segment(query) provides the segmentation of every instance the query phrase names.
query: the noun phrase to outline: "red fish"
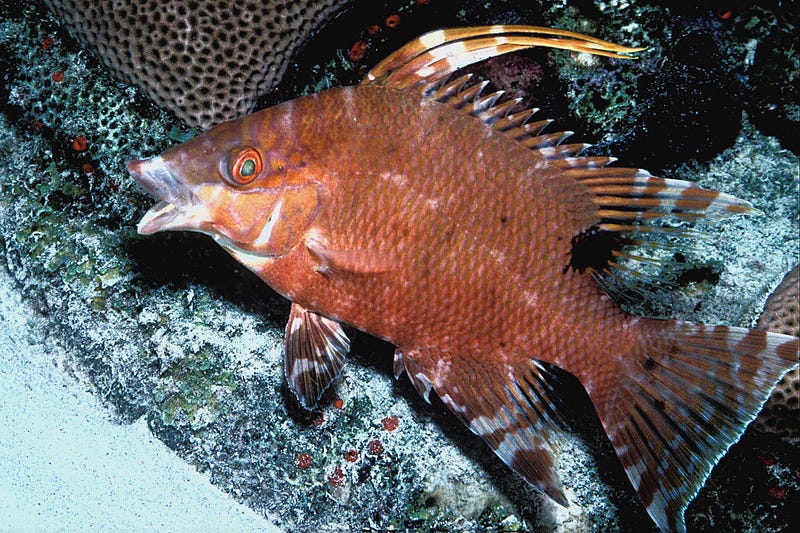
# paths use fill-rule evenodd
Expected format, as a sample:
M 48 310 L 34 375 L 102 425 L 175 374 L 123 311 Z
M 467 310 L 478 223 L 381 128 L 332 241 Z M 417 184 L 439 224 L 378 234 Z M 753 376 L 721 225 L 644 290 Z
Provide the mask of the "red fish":
M 285 343 L 285 373 L 302 406 L 311 407 L 342 369 L 350 343 L 340 324 L 346 323 L 396 345 L 395 375 L 405 372 L 426 400 L 432 391 L 513 470 L 561 504 L 568 503 L 553 465 L 565 427 L 558 409 L 558 389 L 550 364 L 576 375 L 586 389 L 635 490 L 655 523 L 664 531 L 685 531 L 683 512 L 721 456 L 739 438 L 783 373 L 798 364 L 799 338 L 744 329 L 641 318 L 626 313 L 614 302 L 616 280 L 635 273 L 639 260 L 630 246 L 657 246 L 659 233 L 693 236 L 687 228 L 661 221 L 689 222 L 752 210 L 745 201 L 683 181 L 657 178 L 642 170 L 609 166 L 612 158 L 580 156 L 585 144 L 562 144 L 568 133 L 540 133 L 550 121 L 529 121 L 532 111 L 509 113 L 516 101 L 501 101 L 498 93 L 480 97 L 483 84 L 469 84 L 467 76 L 447 81 L 458 68 L 492 56 L 540 45 L 623 58 L 638 50 L 567 32 L 518 25 L 435 31 L 414 40 L 373 69 L 359 86 L 331 90 L 300 98 L 224 124 L 155 158 L 128 163 L 133 178 L 159 201 L 137 226 L 143 235 L 165 230 L 192 230 L 207 234 L 292 303 Z

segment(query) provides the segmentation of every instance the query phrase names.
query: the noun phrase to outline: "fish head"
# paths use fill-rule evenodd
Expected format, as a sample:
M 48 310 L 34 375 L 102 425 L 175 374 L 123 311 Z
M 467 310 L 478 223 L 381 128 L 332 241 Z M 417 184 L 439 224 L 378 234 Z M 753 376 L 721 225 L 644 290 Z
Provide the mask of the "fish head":
M 311 226 L 319 207 L 319 188 L 308 165 L 291 140 L 269 131 L 268 125 L 257 114 L 223 124 L 183 144 L 176 146 L 153 158 L 128 162 L 128 170 L 138 185 L 159 201 L 144 216 L 138 224 L 138 233 L 149 234 L 169 230 L 188 230 L 208 234 L 247 266 L 256 269 L 264 262 L 284 255 L 300 242 Z

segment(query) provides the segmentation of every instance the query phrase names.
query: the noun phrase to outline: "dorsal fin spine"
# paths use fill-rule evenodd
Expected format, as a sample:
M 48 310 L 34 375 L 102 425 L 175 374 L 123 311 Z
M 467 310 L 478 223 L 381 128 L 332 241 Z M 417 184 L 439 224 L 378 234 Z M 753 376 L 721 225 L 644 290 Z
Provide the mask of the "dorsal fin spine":
M 564 49 L 618 58 L 626 58 L 643 49 L 626 47 L 595 38 L 564 30 L 532 26 L 498 25 L 490 26 L 437 30 L 413 40 L 389 56 L 370 71 L 361 83 L 366 84 L 378 84 L 398 89 L 427 85 L 445 78 L 457 70 L 474 63 L 494 56 L 538 46 Z
M 473 102 L 472 107 L 469 111 L 473 115 L 477 116 L 487 111 L 492 111 L 495 103 L 502 95 L 504 91 L 496 91 L 492 93 L 478 98 Z
M 521 140 L 519 141 L 522 145 L 532 149 L 539 149 L 545 147 L 557 147 L 567 138 L 574 134 L 574 132 L 568 131 L 564 131 L 547 134 L 538 135 Z
M 539 148 L 535 148 L 539 154 L 549 160 L 578 156 L 583 151 L 591 146 L 590 144 L 582 143 L 570 143 L 570 144 L 555 146 L 547 146 Z M 578 171 L 585 174 L 587 170 L 583 169 Z
M 428 93 L 426 93 L 427 96 L 437 101 L 444 102 L 454 94 L 457 94 L 473 76 L 471 73 L 468 73 Z
M 531 108 L 526 110 L 511 114 L 496 123 L 494 127 L 496 130 L 505 132 L 507 130 L 519 127 L 526 123 L 539 109 L 537 108 Z
M 465 106 L 470 105 L 477 99 L 483 90 L 488 85 L 488 81 L 484 80 L 465 88 L 460 92 L 454 95 L 447 103 L 459 109 L 463 109 Z
M 583 156 L 573 157 L 571 156 L 558 159 L 553 159 L 548 162 L 551 164 L 562 168 L 573 169 L 583 169 L 594 168 L 598 169 L 606 166 L 617 160 L 615 157 L 595 156 Z
M 514 128 L 503 131 L 516 140 L 520 141 L 529 137 L 538 135 L 548 126 L 553 122 L 553 119 L 546 119 L 535 122 L 526 123 Z
M 504 119 L 512 108 L 516 106 L 521 100 L 521 98 L 515 98 L 499 103 L 477 115 L 480 120 L 488 125 L 493 125 L 498 121 Z

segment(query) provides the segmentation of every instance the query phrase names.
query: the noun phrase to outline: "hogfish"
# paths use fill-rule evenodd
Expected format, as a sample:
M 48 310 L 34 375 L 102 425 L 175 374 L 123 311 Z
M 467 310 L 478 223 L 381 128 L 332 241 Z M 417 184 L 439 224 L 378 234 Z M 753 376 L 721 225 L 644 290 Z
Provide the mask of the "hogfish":
M 291 303 L 285 343 L 285 373 L 302 406 L 310 409 L 341 371 L 350 345 L 343 323 L 395 344 L 395 375 L 405 372 L 426 400 L 432 391 L 513 470 L 563 506 L 568 503 L 554 465 L 565 428 L 553 364 L 576 376 L 585 388 L 631 482 L 652 519 L 663 531 L 685 531 L 683 512 L 721 456 L 739 438 L 783 373 L 797 365 L 800 338 L 739 328 L 643 318 L 626 313 L 615 301 L 612 281 L 635 275 L 644 258 L 630 247 L 659 247 L 659 234 L 693 237 L 692 221 L 751 212 L 748 202 L 680 180 L 656 178 L 644 170 L 612 166 L 613 158 L 581 155 L 585 144 L 563 144 L 568 132 L 541 133 L 550 120 L 531 121 L 533 110 L 511 112 L 516 103 L 496 93 L 480 96 L 484 84 L 451 75 L 462 67 L 490 57 L 535 46 L 547 46 L 620 58 L 640 51 L 562 30 L 523 26 L 496 26 L 433 31 L 412 41 L 372 69 L 361 84 L 302 97 L 219 126 L 154 158 L 129 162 L 128 170 L 141 187 L 159 200 L 137 226 L 142 235 L 165 230 L 192 230 L 208 235 Z

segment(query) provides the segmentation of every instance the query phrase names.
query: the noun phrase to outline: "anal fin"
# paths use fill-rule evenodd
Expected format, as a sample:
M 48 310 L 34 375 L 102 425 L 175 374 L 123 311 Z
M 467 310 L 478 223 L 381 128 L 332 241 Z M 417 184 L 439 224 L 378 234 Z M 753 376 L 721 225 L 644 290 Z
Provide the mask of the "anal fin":
M 433 385 L 424 372 L 415 361 L 415 353 L 413 352 L 407 357 L 397 348 L 394 355 L 394 363 L 393 368 L 395 378 L 399 378 L 405 370 L 412 384 L 427 403 L 430 403 L 430 393 L 433 388 Z
M 474 372 L 466 365 L 451 365 L 445 374 L 423 368 L 417 361 L 420 352 L 408 351 L 395 358 L 395 372 L 398 376 L 405 367 L 418 391 L 425 397 L 432 387 L 445 404 L 463 423 L 484 440 L 503 461 L 526 480 L 561 505 L 567 506 L 568 502 L 556 470 L 557 453 L 565 430 L 558 411 L 559 400 L 556 378 L 544 365 L 532 359 L 516 364 L 500 364 Z
M 336 321 L 310 311 L 293 302 L 286 328 L 285 349 L 285 371 L 288 383 L 303 407 L 307 409 L 313 408 L 324 392 L 342 371 L 345 363 L 345 357 L 350 347 L 350 342 L 341 325 Z

